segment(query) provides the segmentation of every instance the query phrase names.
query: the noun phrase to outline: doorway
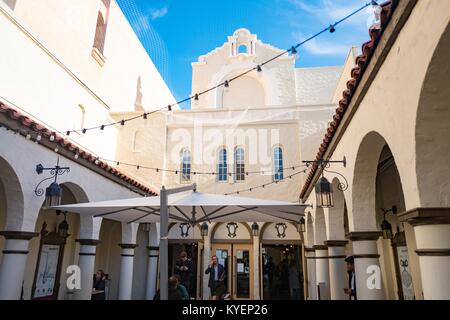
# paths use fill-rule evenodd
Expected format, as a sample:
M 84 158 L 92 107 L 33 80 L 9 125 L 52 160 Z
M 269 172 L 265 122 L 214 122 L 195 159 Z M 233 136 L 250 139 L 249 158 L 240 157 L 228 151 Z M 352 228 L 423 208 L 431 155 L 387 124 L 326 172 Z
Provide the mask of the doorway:
M 201 275 L 202 277 L 201 268 L 197 267 L 202 265 L 201 255 L 199 255 L 199 243 L 169 243 L 168 254 L 169 265 L 168 263 L 169 270 L 169 278 L 175 274 L 175 266 L 177 261 L 180 257 L 181 252 L 186 252 L 188 259 L 192 260 L 193 266 L 193 270 L 189 281 L 190 285 L 188 289 L 190 298 L 198 298 L 200 291 L 199 283 L 201 283 Z
M 298 245 L 289 245 L 263 244 L 261 257 L 263 269 L 263 300 L 299 300 L 303 299 L 303 269 L 301 259 L 301 247 Z
M 226 273 L 226 292 L 228 292 L 233 300 L 250 300 L 254 298 L 253 289 L 253 248 L 252 244 L 212 244 L 212 254 L 217 256 L 219 263 L 223 265 Z

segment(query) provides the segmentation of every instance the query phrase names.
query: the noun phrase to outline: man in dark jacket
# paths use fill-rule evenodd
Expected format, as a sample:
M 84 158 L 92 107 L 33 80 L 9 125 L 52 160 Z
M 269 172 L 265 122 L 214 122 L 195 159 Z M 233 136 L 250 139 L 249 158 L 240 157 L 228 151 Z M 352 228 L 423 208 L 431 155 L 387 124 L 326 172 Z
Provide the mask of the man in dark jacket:
M 206 269 L 205 274 L 209 274 L 209 280 L 208 285 L 211 291 L 211 297 L 215 300 L 220 299 L 220 297 L 218 293 L 218 291 L 224 291 L 222 290 L 217 290 L 224 284 L 225 278 L 225 271 L 224 266 L 218 263 L 218 258 L 214 255 L 210 264 L 208 268 Z
M 347 272 L 349 276 L 348 284 L 348 288 L 345 288 L 344 291 L 349 297 L 349 300 L 357 300 L 356 289 L 356 280 L 355 275 L 354 260 L 354 256 L 350 256 L 345 259 L 345 261 L 347 264 Z
M 190 291 L 190 282 L 193 272 L 194 267 L 193 263 L 191 259 L 188 259 L 187 254 L 186 252 L 181 252 L 180 257 L 181 258 L 177 261 L 175 265 L 175 269 L 174 273 L 180 277 L 180 283 L 186 288 L 189 293 Z

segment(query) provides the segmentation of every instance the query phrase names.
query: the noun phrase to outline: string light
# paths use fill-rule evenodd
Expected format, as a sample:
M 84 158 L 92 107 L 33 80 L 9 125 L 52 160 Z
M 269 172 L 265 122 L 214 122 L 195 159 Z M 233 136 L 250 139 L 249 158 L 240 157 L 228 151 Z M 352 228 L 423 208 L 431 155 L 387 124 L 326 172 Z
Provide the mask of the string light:
M 242 193 L 248 192 L 252 192 L 257 189 L 261 189 L 260 188 L 264 189 L 268 186 L 275 184 L 277 184 L 282 181 L 284 181 L 288 179 L 292 179 L 295 176 L 306 173 L 309 169 L 310 168 L 303 170 L 288 176 L 282 179 L 273 181 L 271 183 L 267 183 L 262 185 L 253 187 L 246 189 L 240 190 L 235 192 L 223 194 L 226 196 L 232 195 L 234 194 L 239 195 Z
M 98 157 L 97 160 L 111 163 L 115 163 L 117 166 L 121 165 L 135 168 L 138 170 L 142 169 L 147 170 L 152 170 L 158 173 L 160 172 L 173 173 L 177 175 L 182 171 L 178 170 L 175 170 L 144 166 L 139 164 L 135 164 L 129 163 Z M 277 173 L 282 173 L 287 170 L 292 170 L 294 171 L 299 168 L 307 167 L 306 163 L 296 166 L 291 166 L 279 169 Z M 258 175 L 256 174 L 262 175 L 275 174 L 272 172 L 258 170 L 260 171 L 249 171 L 245 172 L 245 176 L 254 175 Z M 202 175 L 217 176 L 221 174 L 217 172 L 212 172 L 192 171 L 192 175 Z M 227 174 L 231 177 L 237 173 L 230 172 Z
M 284 51 L 259 65 L 239 74 L 231 79 L 227 80 L 220 84 L 195 95 L 184 99 L 175 103 L 148 113 L 133 117 L 128 119 L 124 119 L 118 122 L 107 125 L 101 125 L 89 128 L 83 128 L 81 133 L 85 134 L 89 131 L 97 129 L 103 130 L 107 127 L 118 124 L 124 126 L 127 122 L 139 119 L 147 119 L 148 115 L 165 110 L 172 112 L 172 107 L 191 100 L 194 99 L 198 101 L 200 96 L 205 94 L 222 86 L 229 89 L 230 82 L 242 77 L 255 70 L 258 72 L 262 72 L 262 66 L 263 66 L 289 53 L 295 56 L 298 54 L 298 48 L 308 42 L 319 36 L 328 30 L 333 34 L 336 30 L 336 26 L 363 10 L 367 7 L 370 6 L 378 5 L 375 0 L 371 0 L 371 2 L 367 3 L 344 18 L 330 25 L 326 28 L 294 46 L 289 49 Z M 80 130 L 67 130 L 67 136 L 72 132 L 79 132 Z

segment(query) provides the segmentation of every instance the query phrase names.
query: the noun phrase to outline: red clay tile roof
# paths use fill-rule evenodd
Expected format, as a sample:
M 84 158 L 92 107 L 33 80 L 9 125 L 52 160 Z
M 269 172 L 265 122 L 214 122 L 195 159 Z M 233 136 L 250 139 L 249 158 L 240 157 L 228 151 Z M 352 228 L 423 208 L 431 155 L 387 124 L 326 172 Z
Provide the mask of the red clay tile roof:
M 97 157 L 79 147 L 57 133 L 50 130 L 43 125 L 39 123 L 13 108 L 1 102 L 0 103 L 0 113 L 4 114 L 11 119 L 26 127 L 31 131 L 41 134 L 43 138 L 48 138 L 51 136 L 55 137 L 54 143 L 67 150 L 76 154 L 78 154 L 80 159 L 84 159 L 92 163 L 102 169 L 106 172 L 121 179 L 129 185 L 134 187 L 144 192 L 149 195 L 154 196 L 159 195 L 149 187 L 144 185 L 111 166 L 107 163 L 99 160 L 97 161 Z
M 351 78 L 347 83 L 347 89 L 343 91 L 343 97 L 339 102 L 339 106 L 336 110 L 333 120 L 330 124 L 317 154 L 316 160 L 322 160 L 332 140 L 347 109 L 350 104 L 357 87 L 371 58 L 374 51 L 377 46 L 382 33 L 394 11 L 398 4 L 398 0 L 392 0 L 380 5 L 382 6 L 381 21 L 381 29 L 372 28 L 369 30 L 370 40 L 362 45 L 362 54 L 356 58 L 356 67 L 351 72 Z M 307 178 L 300 195 L 300 200 L 304 197 L 317 172 L 318 166 L 314 165 Z

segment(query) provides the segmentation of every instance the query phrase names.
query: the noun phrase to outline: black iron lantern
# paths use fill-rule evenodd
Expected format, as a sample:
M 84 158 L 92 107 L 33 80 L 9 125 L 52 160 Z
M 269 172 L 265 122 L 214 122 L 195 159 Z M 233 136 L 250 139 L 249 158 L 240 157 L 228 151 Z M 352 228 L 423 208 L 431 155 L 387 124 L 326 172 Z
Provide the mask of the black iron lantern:
M 201 227 L 201 233 L 202 237 L 204 237 L 208 236 L 208 224 L 205 222 L 204 222 Z
M 386 219 L 382 222 L 381 226 L 383 237 L 383 239 L 393 239 L 392 226 Z
M 64 214 L 64 220 L 58 225 L 58 229 L 57 232 L 59 236 L 63 238 L 67 238 L 69 235 L 68 230 L 69 232 L 69 225 L 66 219 L 66 212 L 57 211 L 56 213 L 59 217 L 60 214 Z
M 62 194 L 62 190 L 59 185 L 55 182 L 53 182 L 47 189 L 46 187 L 45 201 L 44 206 L 47 207 L 59 206 L 61 203 Z
M 328 180 L 323 176 L 322 176 L 319 181 L 316 185 L 315 190 L 316 194 L 317 206 L 323 208 L 329 208 L 333 207 L 333 193 L 332 186 Z
M 297 229 L 299 233 L 304 233 L 306 230 L 306 223 L 304 218 L 302 217 L 297 225 Z
M 387 221 L 386 216 L 389 212 L 393 213 L 395 216 L 397 213 L 397 207 L 394 205 L 391 209 L 387 210 L 386 209 L 382 209 L 384 216 L 383 221 L 381 225 L 382 235 L 383 235 L 383 239 L 393 239 L 393 236 L 392 225 Z
M 57 206 L 61 205 L 62 191 L 61 187 L 57 184 L 57 177 L 66 173 L 70 172 L 70 167 L 59 167 L 59 156 L 57 160 L 57 164 L 55 167 L 45 168 L 42 164 L 36 165 L 36 172 L 40 175 L 45 171 L 49 171 L 51 175 L 50 177 L 46 178 L 39 182 L 34 191 L 36 196 L 42 196 L 44 193 L 44 189 L 39 187 L 43 182 L 52 179 L 54 179 L 50 186 L 45 189 L 45 196 L 44 207 L 49 208 L 47 207 Z
M 258 237 L 259 235 L 259 226 L 255 221 L 252 226 L 252 234 L 254 237 Z

